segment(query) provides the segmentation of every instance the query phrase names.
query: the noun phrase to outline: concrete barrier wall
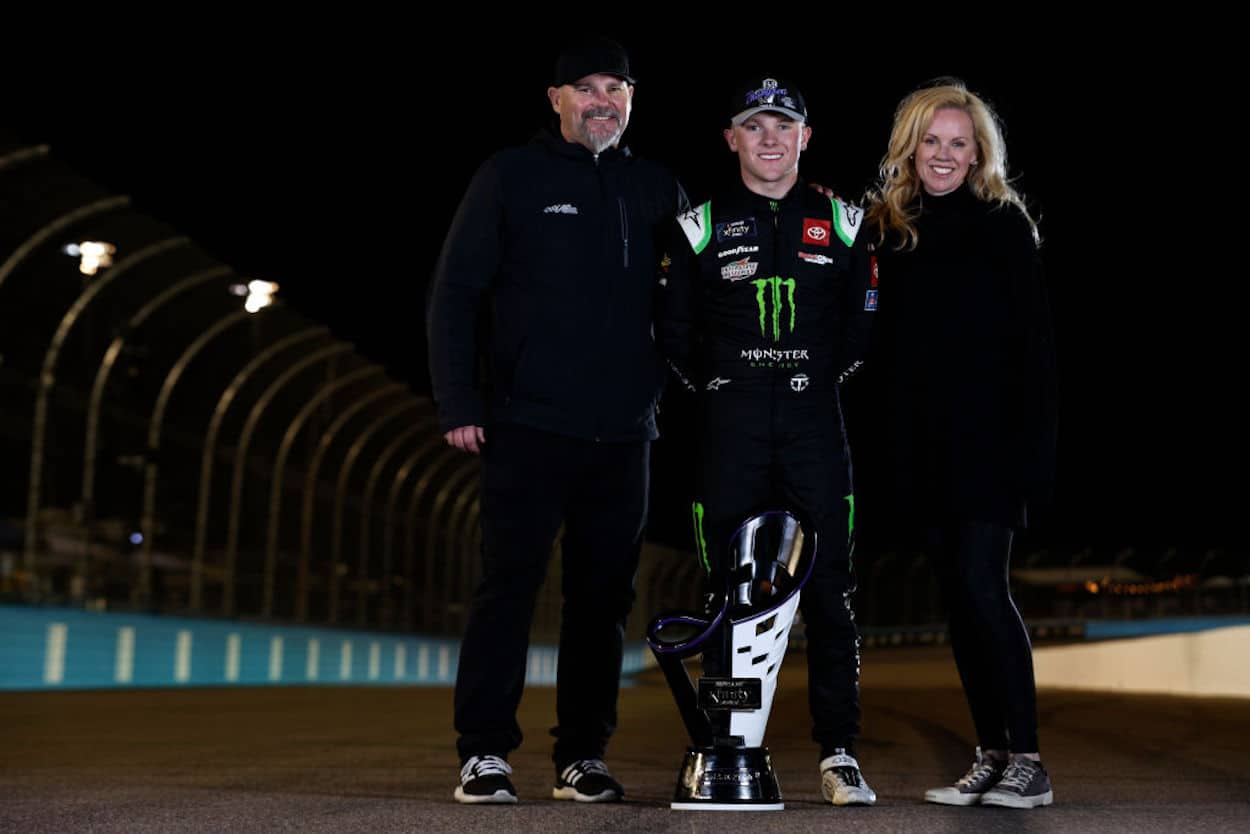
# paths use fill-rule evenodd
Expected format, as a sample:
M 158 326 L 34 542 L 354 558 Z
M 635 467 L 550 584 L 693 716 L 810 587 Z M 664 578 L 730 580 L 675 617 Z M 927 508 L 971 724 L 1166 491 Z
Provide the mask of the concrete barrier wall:
M 0 605 L 0 690 L 71 689 L 142 687 L 298 685 L 371 685 L 448 686 L 455 681 L 460 643 L 454 639 L 150 615 L 87 612 L 76 609 Z M 1250 698 L 1250 621 L 1197 617 L 1193 619 L 1086 623 L 1084 633 L 1091 643 L 1035 647 L 1034 662 L 1038 686 L 1047 687 Z M 555 684 L 558 652 L 553 645 L 531 645 L 526 683 L 542 686 Z M 629 676 L 655 664 L 646 644 L 630 642 L 626 647 L 622 674 Z
M 1250 697 L 1250 628 L 1250 624 L 1183 633 L 1108 640 L 1087 644 L 1036 648 L 1034 652 L 1035 677 L 1039 686 L 1064 688 L 1190 695 Z
M 95 613 L 72 609 L 0 606 L 0 690 L 73 689 L 128 687 L 300 685 L 450 685 L 456 678 L 459 641 L 369 632 L 114 613 Z M 537 685 L 553 685 L 558 657 L 554 646 L 535 645 L 530 648 L 526 682 Z M 652 660 L 641 644 L 626 647 L 626 674 L 636 673 Z

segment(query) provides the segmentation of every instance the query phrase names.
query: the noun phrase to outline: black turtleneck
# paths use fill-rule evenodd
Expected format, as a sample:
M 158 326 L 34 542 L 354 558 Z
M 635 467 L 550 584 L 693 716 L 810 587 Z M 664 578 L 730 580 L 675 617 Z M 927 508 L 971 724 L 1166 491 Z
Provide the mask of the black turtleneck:
M 879 329 L 896 482 L 906 507 L 920 518 L 950 517 L 1024 526 L 1027 504 L 1047 498 L 1053 481 L 1056 389 L 1053 342 L 1040 260 L 1028 221 L 1017 206 L 982 202 L 965 185 L 943 197 L 925 194 L 919 199 L 918 244 L 914 251 L 895 251 L 889 239 L 878 250 L 881 295 Z

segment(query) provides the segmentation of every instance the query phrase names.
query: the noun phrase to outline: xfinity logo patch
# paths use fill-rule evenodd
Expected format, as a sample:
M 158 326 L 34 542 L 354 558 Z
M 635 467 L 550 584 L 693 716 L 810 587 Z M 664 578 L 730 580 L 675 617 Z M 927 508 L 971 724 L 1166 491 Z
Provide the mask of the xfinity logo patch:
M 759 245 L 741 245 L 736 247 L 718 252 L 717 257 L 722 258 L 758 253 L 759 249 Z
M 865 303 L 864 307 L 865 311 L 874 311 L 877 309 L 878 299 L 878 290 L 871 289 L 866 292 Z
M 804 218 L 803 235 L 803 240 L 808 243 L 828 247 L 832 228 L 831 221 L 808 218 Z
M 755 218 L 751 217 L 724 223 L 717 223 L 715 229 L 717 242 L 739 238 L 753 238 L 757 237 Z
M 543 211 L 546 214 L 562 214 L 575 215 L 579 214 L 577 207 L 571 204 L 565 203 L 561 204 L 556 204 L 545 207 Z
M 748 257 L 743 259 L 729 263 L 721 267 L 721 273 L 722 279 L 729 281 L 736 281 L 751 277 L 755 274 L 759 266 L 758 262 L 751 261 Z
M 799 251 L 798 256 L 801 260 L 819 265 L 825 265 L 833 263 L 833 259 L 825 255 Z
M 796 392 L 802 392 L 808 387 L 810 380 L 808 376 L 800 373 L 791 377 L 790 382 L 791 389 Z

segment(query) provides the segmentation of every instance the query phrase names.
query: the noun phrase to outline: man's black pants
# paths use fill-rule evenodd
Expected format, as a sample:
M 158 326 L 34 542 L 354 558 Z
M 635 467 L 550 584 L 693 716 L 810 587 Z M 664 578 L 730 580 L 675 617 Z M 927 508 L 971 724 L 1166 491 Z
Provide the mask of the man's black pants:
M 523 737 L 515 716 L 523 688 L 531 622 L 537 593 L 543 582 L 553 542 L 563 522 L 563 611 L 557 679 L 557 722 L 553 757 L 558 767 L 582 758 L 601 758 L 615 726 L 625 622 L 634 600 L 634 582 L 646 518 L 649 442 L 601 443 L 564 437 L 518 425 L 498 425 L 488 428 L 483 456 L 481 508 L 483 576 L 473 598 L 461 649 L 455 694 L 455 724 L 461 761 L 478 754 L 505 755 L 520 745 Z

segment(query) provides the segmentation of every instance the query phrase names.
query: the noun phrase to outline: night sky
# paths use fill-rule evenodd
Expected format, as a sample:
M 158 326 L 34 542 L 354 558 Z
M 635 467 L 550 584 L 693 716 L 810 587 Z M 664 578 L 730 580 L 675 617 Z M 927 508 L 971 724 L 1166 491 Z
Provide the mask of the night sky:
M 601 27 L 630 47 L 639 81 L 627 143 L 635 152 L 671 166 L 697 200 L 736 168 L 720 137 L 728 88 L 760 71 L 794 79 L 807 98 L 814 135 L 801 170 L 845 196 L 857 197 L 874 176 L 897 100 L 920 83 L 939 75 L 958 75 L 995 105 L 1006 125 L 1010 167 L 1041 224 L 1061 369 L 1061 458 L 1057 504 L 1034 536 L 1057 547 L 1244 547 L 1245 445 L 1240 406 L 1245 350 L 1238 339 L 1246 269 L 1219 253 L 1241 244 L 1198 194 L 1218 158 L 1196 138 L 1192 115 L 1178 115 L 1180 76 L 1146 45 L 1118 42 L 1111 58 L 1108 33 L 1075 26 L 1037 47 L 972 50 L 935 37 L 896 51 L 810 34 L 801 19 L 758 36 L 768 48 L 753 48 L 749 31 L 698 38 L 659 37 L 638 25 Z M 337 43 L 324 25 L 317 38 L 302 41 L 295 30 L 274 41 L 243 35 L 238 43 L 168 44 L 47 77 L 13 93 L 8 128 L 27 142 L 49 142 L 55 155 L 110 190 L 131 195 L 139 209 L 174 226 L 241 274 L 280 282 L 284 301 L 320 321 L 418 391 L 428 391 L 423 310 L 428 280 L 454 210 L 476 166 L 493 151 L 528 139 L 551 115 L 544 95 L 554 57 L 569 28 L 563 25 L 517 41 L 460 27 L 437 31 L 343 32 Z M 1187 113 L 1221 113 L 1217 91 L 1208 84 L 1184 97 Z

